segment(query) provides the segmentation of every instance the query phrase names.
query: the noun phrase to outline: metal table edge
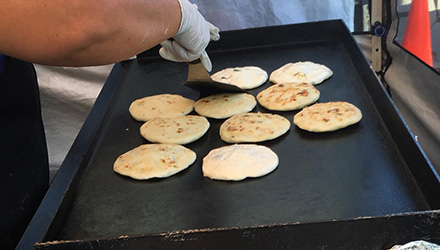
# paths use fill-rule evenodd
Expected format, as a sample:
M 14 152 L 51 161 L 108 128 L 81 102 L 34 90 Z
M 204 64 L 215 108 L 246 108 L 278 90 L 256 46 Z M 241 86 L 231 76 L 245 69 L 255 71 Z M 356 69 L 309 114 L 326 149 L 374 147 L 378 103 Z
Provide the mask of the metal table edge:
M 167 249 L 165 246 L 175 249 L 184 248 L 190 246 L 195 242 L 200 242 L 204 239 L 209 239 L 213 240 L 226 234 L 234 234 L 234 239 L 222 242 L 231 249 L 241 249 L 250 244 L 252 248 L 261 243 L 265 242 L 275 248 L 284 248 L 287 241 L 298 233 L 301 228 L 306 228 L 305 233 L 319 229 L 334 234 L 336 241 L 355 236 L 359 238 L 367 238 L 373 234 L 376 238 L 370 240 L 381 240 L 379 236 L 385 232 L 372 230 L 368 234 L 362 235 L 349 229 L 354 225 L 365 229 L 374 225 L 381 228 L 385 231 L 396 226 L 395 224 L 413 221 L 420 222 L 422 226 L 439 223 L 440 215 L 440 210 L 431 210 L 416 212 L 391 214 L 384 216 L 362 217 L 340 220 L 300 223 L 286 223 L 243 227 L 211 228 L 192 230 L 173 231 L 146 235 L 129 235 L 112 238 L 56 241 L 42 242 L 36 245 L 38 249 L 49 247 L 56 246 L 62 249 L 75 249 L 78 247 L 89 249 L 111 247 L 118 249 L 132 248 L 129 243 L 131 242 L 135 245 L 155 249 Z M 410 224 L 406 228 L 402 228 L 400 233 L 409 231 L 419 231 L 419 237 L 427 237 L 426 232 Z M 287 240 L 273 242 L 268 239 L 280 234 L 284 235 Z M 209 240 L 202 243 L 210 245 L 206 249 L 225 249 L 209 243 Z M 395 240 L 410 237 L 410 235 L 396 233 Z M 235 245 L 237 237 L 242 239 L 242 244 Z M 430 235 L 433 239 L 438 240 L 440 235 Z M 389 227 L 381 227 L 385 224 L 389 224 Z M 328 245 L 325 246 L 329 249 L 334 249 Z M 144 245 L 147 241 L 152 245 Z M 297 244 L 293 240 L 291 244 Z M 174 245 L 168 245 L 171 241 Z M 339 230 L 332 230 L 337 227 Z
M 424 161 L 428 167 L 422 170 L 416 166 L 408 166 L 410 172 L 415 177 L 418 184 L 422 190 L 422 193 L 426 193 L 433 189 L 440 191 L 440 176 L 424 151 L 414 134 L 397 107 L 392 98 L 389 94 L 374 70 L 360 47 L 353 39 L 343 39 L 345 46 L 355 47 L 356 49 L 351 51 L 360 52 L 355 54 L 351 53 L 349 57 L 360 57 L 363 59 L 359 61 L 365 65 L 356 65 L 357 68 L 364 69 L 368 68 L 371 73 L 367 75 L 374 77 L 379 84 L 367 88 L 371 95 L 379 95 L 383 98 L 387 99 L 392 106 L 384 107 L 379 104 L 381 103 L 373 102 L 381 116 L 396 115 L 398 119 L 388 119 L 391 120 L 399 120 L 403 126 L 397 126 L 401 129 L 398 131 L 394 131 L 390 130 L 390 133 L 395 141 L 398 141 L 397 146 L 402 151 L 402 145 L 409 145 L 417 147 L 411 152 L 417 152 L 417 155 L 410 155 L 404 154 L 402 155 L 406 162 Z M 433 199 L 427 199 L 431 207 L 440 208 L 440 197 Z M 422 179 L 421 176 L 427 177 L 431 179 L 431 181 L 427 182 Z M 389 128 L 396 128 L 395 124 L 385 124 Z M 349 28 L 344 24 L 345 30 Z M 435 186 L 428 184 L 430 183 L 435 183 Z M 350 34 L 348 32 L 343 34 Z M 389 120 L 385 119 L 383 120 L 387 121 Z
M 16 249 L 32 249 L 34 244 L 43 240 L 48 229 L 52 223 L 53 219 L 63 202 L 68 190 L 72 183 L 74 177 L 77 173 L 86 154 L 93 141 L 101 121 L 105 115 L 105 111 L 111 99 L 119 77 L 121 77 L 125 61 L 114 65 L 109 76 L 75 140 L 70 149 L 53 180 L 50 186 L 21 239 Z
M 112 94 L 117 86 L 118 78 L 122 76 L 124 62 L 115 64 L 97 100 L 77 137 L 52 183 L 46 195 L 28 227 L 19 244 L 16 249 L 29 249 L 33 247 L 34 243 L 43 241 L 44 237 L 63 201 L 68 189 L 71 185 L 73 179 L 77 173 L 88 149 L 93 141 L 101 120 L 105 115 L 105 111 L 107 106 L 111 100 Z M 378 91 L 382 89 L 382 95 L 389 99 L 392 105 L 407 131 L 409 136 L 414 142 L 420 153 L 419 157 L 423 157 L 426 161 L 432 171 L 432 175 L 440 185 L 440 178 L 438 174 L 415 138 L 413 134 L 392 100 L 386 93 L 385 89 L 381 84 L 373 91 Z M 419 213 L 430 213 L 439 214 L 438 210 L 427 210 Z M 363 61 L 368 64 L 368 61 L 362 52 L 355 56 L 363 57 Z M 354 41 L 350 42 L 350 46 L 360 47 Z M 371 67 L 369 67 L 375 77 L 380 81 Z M 337 23 L 337 20 L 326 22 L 333 23 Z M 378 107 L 379 113 L 383 112 Z M 214 47 L 214 52 L 218 49 Z M 419 214 L 417 212 L 410 214 Z M 155 52 L 158 48 L 153 49 Z M 360 219 L 364 218 L 356 218 L 355 220 Z M 149 55 L 147 52 L 147 59 Z

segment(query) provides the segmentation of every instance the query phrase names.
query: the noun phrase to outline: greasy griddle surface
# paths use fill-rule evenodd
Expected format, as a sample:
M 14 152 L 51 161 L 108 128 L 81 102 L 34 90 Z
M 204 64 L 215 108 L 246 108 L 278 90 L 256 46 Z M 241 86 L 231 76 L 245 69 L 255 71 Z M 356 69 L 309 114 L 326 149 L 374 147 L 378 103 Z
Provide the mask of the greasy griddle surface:
M 192 166 L 177 175 L 164 179 L 137 181 L 114 173 L 112 169 L 113 163 L 120 154 L 147 142 L 139 135 L 139 127 L 143 124 L 132 119 L 127 109 L 133 100 L 146 96 L 165 93 L 175 93 L 196 100 L 198 93 L 182 85 L 186 78 L 186 65 L 158 59 L 132 61 L 121 78 L 98 134 L 98 138 L 81 180 L 75 197 L 55 239 L 83 239 L 116 237 L 122 235 L 137 235 L 191 229 L 227 227 L 242 227 L 266 224 L 323 221 L 424 210 L 428 207 L 388 131 L 373 104 L 373 99 L 369 96 L 362 80 L 342 43 L 335 40 L 244 49 L 210 53 L 214 68 L 212 73 L 227 67 L 256 65 L 270 73 L 286 63 L 307 60 L 327 65 L 335 74 L 317 87 L 322 94 L 318 102 L 337 101 L 348 101 L 360 108 L 364 116 L 360 123 L 335 132 L 319 134 L 302 131 L 293 125 L 292 118 L 296 112 L 275 112 L 286 117 L 292 124 L 290 131 L 280 138 L 259 144 L 268 146 L 279 155 L 280 162 L 278 168 L 270 174 L 261 178 L 235 182 L 214 181 L 203 177 L 201 167 L 202 159 L 210 150 L 227 144 L 221 141 L 218 133 L 219 127 L 224 120 L 209 119 L 211 126 L 207 134 L 198 141 L 185 146 L 197 152 L 197 160 Z M 262 86 L 249 92 L 254 95 L 271 85 L 268 81 Z M 269 112 L 258 105 L 254 111 Z

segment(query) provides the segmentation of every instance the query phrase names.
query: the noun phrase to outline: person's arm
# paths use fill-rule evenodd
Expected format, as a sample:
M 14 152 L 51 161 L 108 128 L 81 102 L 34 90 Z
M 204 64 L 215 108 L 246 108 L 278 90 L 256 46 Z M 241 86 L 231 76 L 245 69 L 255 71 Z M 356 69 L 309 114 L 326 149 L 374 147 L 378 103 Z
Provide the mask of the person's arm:
M 67 0 L 63 1 L 55 0 L 2 0 L 0 6 L 0 53 L 30 62 L 52 65 L 79 66 L 106 64 L 121 61 L 148 49 L 175 35 L 179 28 L 181 17 L 181 10 L 178 0 Z

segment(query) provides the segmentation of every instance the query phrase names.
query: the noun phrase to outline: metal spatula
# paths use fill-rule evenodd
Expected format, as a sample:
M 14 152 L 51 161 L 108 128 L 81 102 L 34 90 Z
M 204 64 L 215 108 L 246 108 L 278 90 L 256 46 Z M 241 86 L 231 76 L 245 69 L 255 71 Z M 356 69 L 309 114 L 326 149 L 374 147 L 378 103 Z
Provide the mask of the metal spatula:
M 189 87 L 200 92 L 201 96 L 205 96 L 214 94 L 219 93 L 232 93 L 237 92 L 235 93 L 245 92 L 244 90 L 235 85 L 219 82 L 212 80 L 209 74 L 205 68 L 199 60 L 188 63 L 188 76 L 187 81 L 183 84 Z

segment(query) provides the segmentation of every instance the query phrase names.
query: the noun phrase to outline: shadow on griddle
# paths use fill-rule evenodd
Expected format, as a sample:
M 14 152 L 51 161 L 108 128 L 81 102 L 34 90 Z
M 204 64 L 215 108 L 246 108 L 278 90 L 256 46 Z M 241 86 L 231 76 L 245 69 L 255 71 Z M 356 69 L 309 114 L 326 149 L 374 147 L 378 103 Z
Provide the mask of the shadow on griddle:
M 133 184 L 152 185 L 158 183 L 160 183 L 178 181 L 177 178 L 181 178 L 188 174 L 191 170 L 191 169 L 195 164 L 196 166 L 196 162 L 189 166 L 185 169 L 175 174 L 168 177 L 160 178 L 153 178 L 142 180 L 133 179 L 133 178 L 116 173 L 113 173 L 119 177 L 117 178 L 125 182 L 129 182 Z M 144 183 L 146 184 L 141 184 Z
M 287 132 L 279 137 L 276 138 L 271 140 L 261 142 L 257 142 L 256 144 L 263 145 L 272 149 L 277 145 L 284 143 L 285 138 L 288 137 L 292 129 L 292 126 Z
M 299 137 L 303 140 L 315 141 L 319 140 L 323 141 L 324 140 L 338 140 L 345 139 L 358 133 L 360 133 L 362 126 L 358 123 L 354 124 L 342 129 L 330 132 L 316 133 L 318 132 L 311 132 L 304 130 L 303 130 L 296 126 L 293 126 L 296 128 L 292 128 Z
M 245 188 L 249 185 L 253 184 L 257 184 L 258 185 L 266 179 L 270 179 L 271 178 L 271 174 L 275 172 L 279 168 L 276 168 L 276 169 L 269 173 L 263 176 L 259 177 L 248 177 L 242 180 L 236 181 L 231 181 L 219 180 L 211 179 L 207 177 L 203 177 L 205 182 L 208 182 L 209 184 L 210 185 L 218 187 L 227 187 L 232 186 L 235 188 L 242 186 Z

